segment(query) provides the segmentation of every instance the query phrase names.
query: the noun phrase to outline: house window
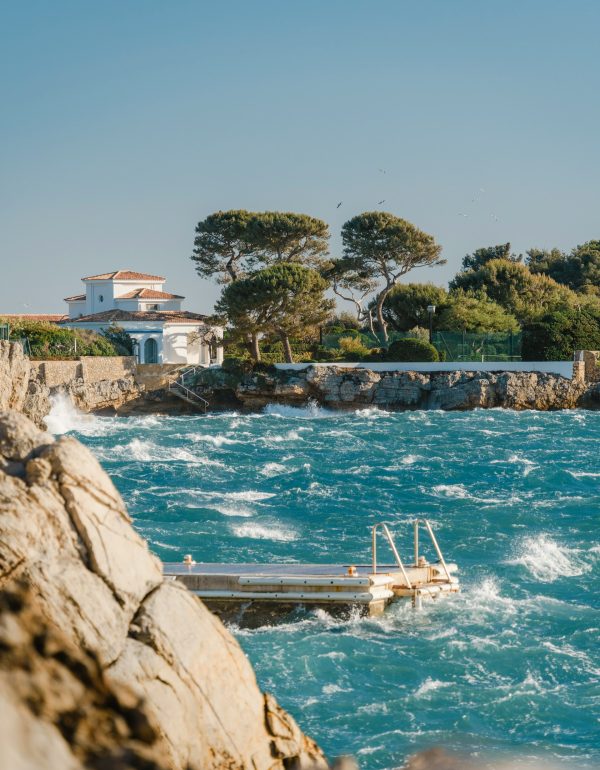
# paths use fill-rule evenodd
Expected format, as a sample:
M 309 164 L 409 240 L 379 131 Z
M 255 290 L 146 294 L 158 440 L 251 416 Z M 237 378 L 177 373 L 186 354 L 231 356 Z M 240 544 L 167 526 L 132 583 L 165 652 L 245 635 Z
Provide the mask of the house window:
M 98 300 L 99 298 L 99 302 L 103 302 L 103 295 L 99 295 Z

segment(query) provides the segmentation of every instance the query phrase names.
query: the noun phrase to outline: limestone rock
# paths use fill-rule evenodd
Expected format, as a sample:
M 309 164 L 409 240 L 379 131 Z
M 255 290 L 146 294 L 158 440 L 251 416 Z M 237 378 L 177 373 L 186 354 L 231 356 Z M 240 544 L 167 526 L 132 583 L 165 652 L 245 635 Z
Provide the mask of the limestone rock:
M 30 376 L 30 366 L 29 359 L 24 355 L 21 345 L 0 340 L 0 410 L 14 409 L 20 411 L 25 400 Z
M 17 658 L 8 656 L 1 636 L 2 630 L 13 640 L 11 650 L 28 649 L 27 633 L 13 620 L 0 627 L 0 671 L 7 671 L 6 724 L 12 726 L 0 753 L 0 769 L 97 767 L 158 769 L 163 759 L 170 770 L 275 770 L 327 767 L 322 753 L 274 701 L 260 693 L 251 666 L 234 638 L 194 595 L 178 584 L 163 581 L 160 565 L 134 530 L 118 493 L 89 451 L 69 436 L 55 441 L 14 411 L 0 413 L 0 591 L 20 580 L 29 587 L 25 604 L 35 604 L 35 612 L 60 639 L 51 643 L 61 661 L 82 649 L 89 658 L 73 667 L 90 666 L 94 673 L 69 683 L 62 705 L 45 706 L 31 717 L 30 696 L 15 685 L 28 675 L 15 673 Z M 117 717 L 108 747 L 120 761 L 104 765 L 88 762 L 95 742 L 89 733 L 85 753 L 74 739 L 91 731 L 76 704 L 76 691 L 86 698 L 96 682 L 105 695 L 104 705 L 118 701 L 118 710 L 134 709 L 136 724 L 143 724 L 146 737 L 126 731 Z M 152 747 L 146 766 L 131 747 L 127 741 L 138 741 Z

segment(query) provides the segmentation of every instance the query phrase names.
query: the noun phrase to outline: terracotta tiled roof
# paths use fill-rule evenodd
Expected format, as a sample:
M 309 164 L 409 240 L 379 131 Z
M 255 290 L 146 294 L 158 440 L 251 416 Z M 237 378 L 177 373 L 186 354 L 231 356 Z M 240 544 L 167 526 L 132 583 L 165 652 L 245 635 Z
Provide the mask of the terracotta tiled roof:
M 0 319 L 7 319 L 9 322 L 11 319 L 20 320 L 45 321 L 52 323 L 58 323 L 68 319 L 68 316 L 64 314 L 10 314 L 0 313 Z
M 147 299 L 184 299 L 183 295 L 179 295 L 143 288 L 141 289 L 137 289 L 115 298 L 116 299 L 132 299 L 136 298 Z
M 190 311 L 137 311 L 109 310 L 98 313 L 84 316 L 74 319 L 68 319 L 70 324 L 75 323 L 117 323 L 125 321 L 138 321 L 142 322 L 153 321 L 176 323 L 188 323 L 196 325 L 201 322 L 206 322 L 208 317 L 204 315 L 188 312 Z
M 69 296 L 71 297 L 64 298 L 64 301 L 68 302 L 77 301 L 85 301 L 87 295 L 83 294 L 78 294 L 80 295 Z
M 157 281 L 164 282 L 165 278 L 161 276 L 147 274 L 129 270 L 118 270 L 107 273 L 90 276 L 82 278 L 83 281 L 90 280 L 120 280 Z

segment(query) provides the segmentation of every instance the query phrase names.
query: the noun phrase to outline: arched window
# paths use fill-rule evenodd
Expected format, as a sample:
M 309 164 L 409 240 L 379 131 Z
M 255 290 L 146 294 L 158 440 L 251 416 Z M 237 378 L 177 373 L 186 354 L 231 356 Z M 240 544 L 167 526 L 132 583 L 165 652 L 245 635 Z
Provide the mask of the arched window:
M 158 348 L 156 340 L 153 338 L 147 338 L 144 344 L 144 363 L 149 364 L 154 364 L 158 363 Z

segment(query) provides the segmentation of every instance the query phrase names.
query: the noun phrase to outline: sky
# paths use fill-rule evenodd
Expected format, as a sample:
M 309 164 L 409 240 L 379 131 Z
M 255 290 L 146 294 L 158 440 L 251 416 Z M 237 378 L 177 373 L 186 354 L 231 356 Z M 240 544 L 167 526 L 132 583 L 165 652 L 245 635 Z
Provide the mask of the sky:
M 0 313 L 64 312 L 64 297 L 82 291 L 82 276 L 118 269 L 132 269 L 167 276 L 166 289 L 186 296 L 185 309 L 209 313 L 220 288 L 196 275 L 191 259 L 195 224 L 213 211 L 231 209 L 298 211 L 322 218 L 331 226 L 333 255 L 340 255 L 342 223 L 362 211 L 381 208 L 411 221 L 441 242 L 447 265 L 414 272 L 407 279 L 445 284 L 457 270 L 464 255 L 479 247 L 510 241 L 517 253 L 534 246 L 567 249 L 600 235 L 600 97 L 600 3 L 595 0 L 157 0 L 26 0 L 0 0 Z

